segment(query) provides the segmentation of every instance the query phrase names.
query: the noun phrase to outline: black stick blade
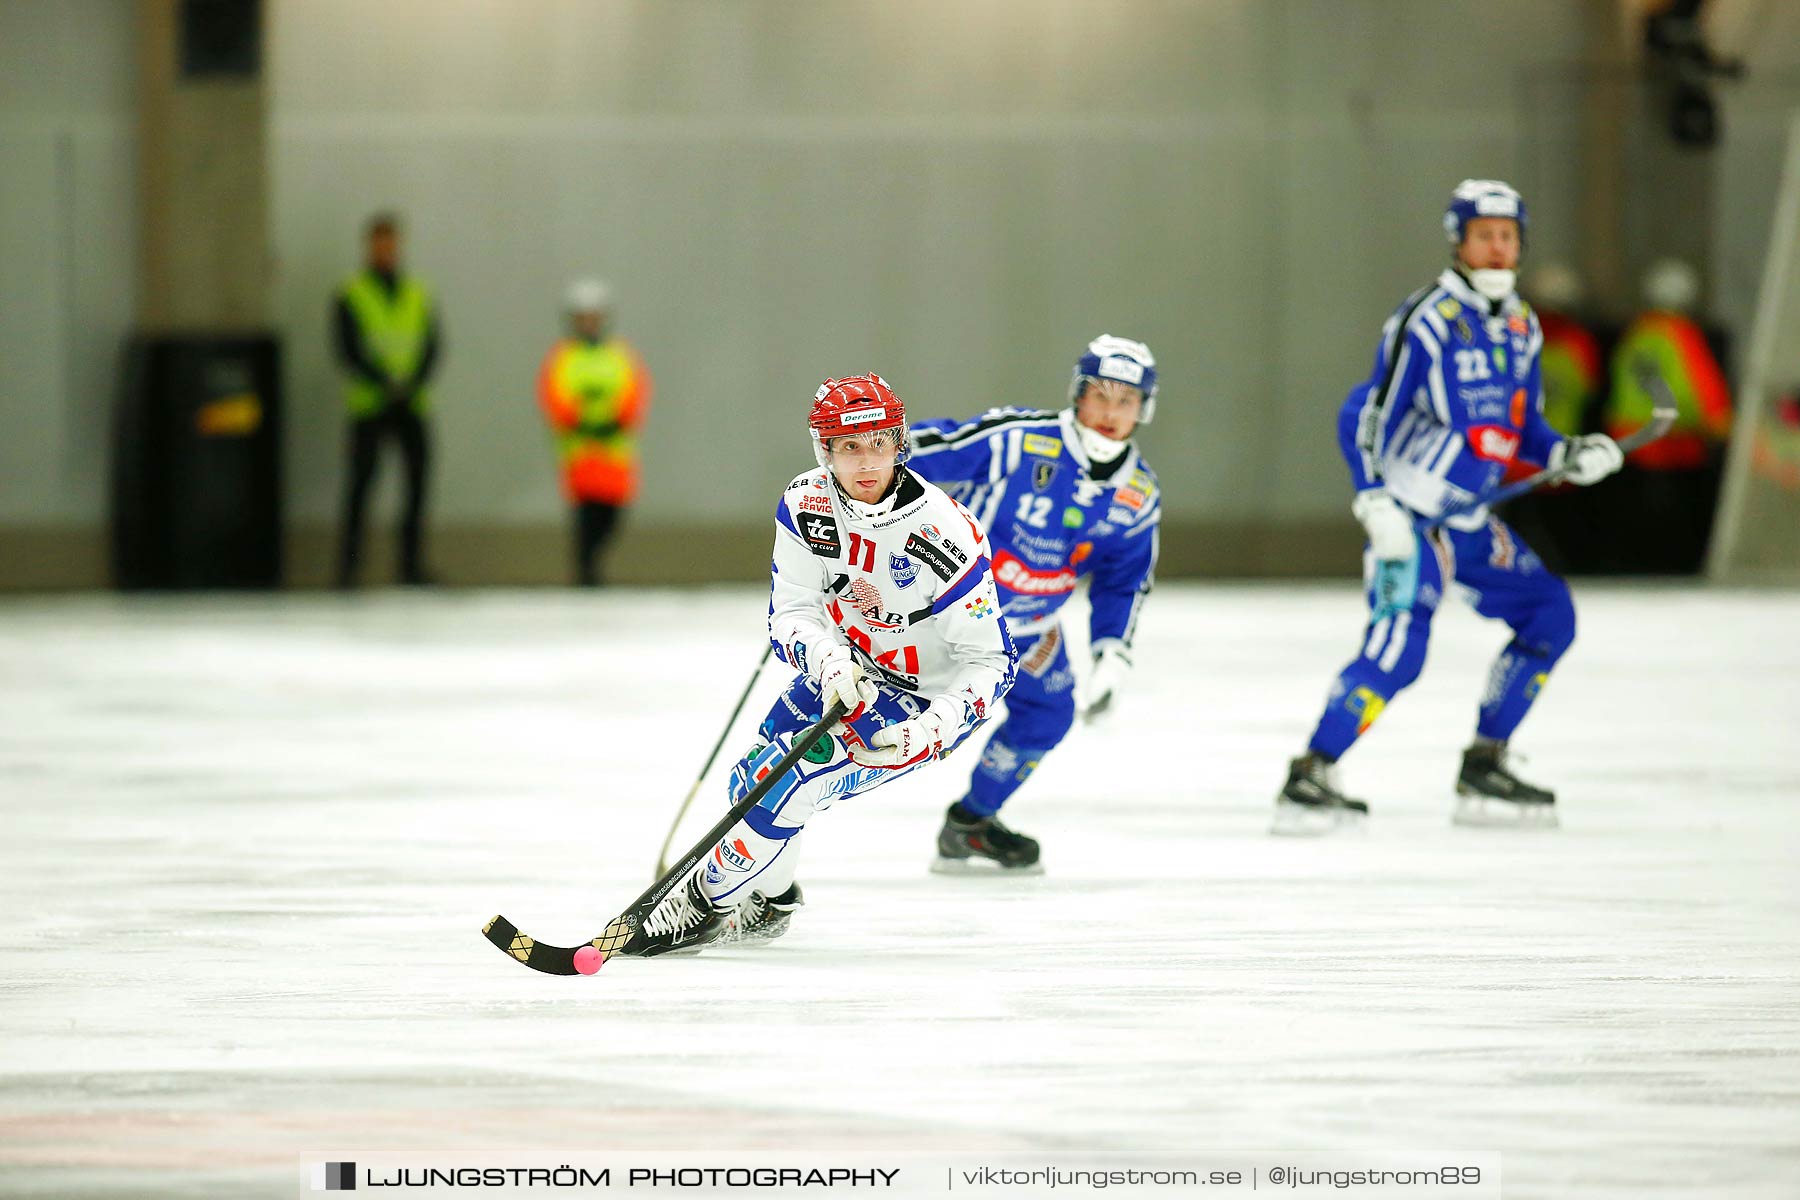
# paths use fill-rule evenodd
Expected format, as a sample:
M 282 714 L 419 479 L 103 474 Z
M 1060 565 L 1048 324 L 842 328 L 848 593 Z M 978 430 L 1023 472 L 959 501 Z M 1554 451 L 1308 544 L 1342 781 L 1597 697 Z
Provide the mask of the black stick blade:
M 574 962 L 574 956 L 579 947 L 562 947 L 540 942 L 520 932 L 517 927 L 501 915 L 496 915 L 484 928 L 484 934 L 493 945 L 533 970 L 554 975 L 579 975 Z

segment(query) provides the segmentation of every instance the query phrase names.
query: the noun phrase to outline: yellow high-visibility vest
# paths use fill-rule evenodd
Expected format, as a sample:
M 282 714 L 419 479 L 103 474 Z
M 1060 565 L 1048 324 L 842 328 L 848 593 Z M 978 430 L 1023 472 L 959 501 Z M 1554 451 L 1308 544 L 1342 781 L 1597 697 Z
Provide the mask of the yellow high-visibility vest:
M 354 321 L 362 347 L 371 362 L 390 379 L 402 382 L 411 378 L 421 362 L 430 336 L 431 300 L 425 285 L 410 277 L 401 277 L 391 295 L 371 271 L 362 271 L 345 282 L 341 293 Z M 355 375 L 346 382 L 346 404 L 351 417 L 362 418 L 378 415 L 386 405 L 381 387 Z M 428 409 L 428 391 L 422 388 L 412 401 L 413 412 L 423 415 Z

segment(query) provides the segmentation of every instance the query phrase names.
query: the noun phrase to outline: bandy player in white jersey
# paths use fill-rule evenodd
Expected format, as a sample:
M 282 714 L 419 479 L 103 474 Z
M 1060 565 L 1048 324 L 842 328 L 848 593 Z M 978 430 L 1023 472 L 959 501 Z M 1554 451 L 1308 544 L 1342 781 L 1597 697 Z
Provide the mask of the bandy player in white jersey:
M 838 799 L 875 788 L 949 753 L 986 720 L 990 708 L 1011 686 L 1017 654 L 1000 611 L 986 538 L 963 506 L 904 467 L 908 444 L 903 403 L 883 379 L 870 375 L 827 381 L 817 391 L 808 421 L 818 467 L 791 481 L 777 506 L 768 633 L 778 656 L 798 672 L 760 726 L 758 742 L 732 771 L 731 800 L 742 798 L 835 700 L 843 704 L 847 716 L 725 836 L 681 888 L 675 886 L 622 952 L 645 956 L 695 948 L 722 939 L 767 940 L 783 933 L 803 898 L 795 876 L 802 831 L 808 819 Z

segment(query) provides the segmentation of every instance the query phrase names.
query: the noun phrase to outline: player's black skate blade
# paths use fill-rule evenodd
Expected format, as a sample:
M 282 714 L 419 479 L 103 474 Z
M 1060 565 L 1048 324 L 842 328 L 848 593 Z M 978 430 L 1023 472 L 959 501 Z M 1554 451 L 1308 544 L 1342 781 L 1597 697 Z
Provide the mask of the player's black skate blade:
M 938 838 L 938 854 L 930 868 L 933 874 L 975 876 L 1029 876 L 1042 874 L 1041 849 L 1036 840 L 1012 830 L 993 816 L 969 822 L 958 816 L 957 805 L 952 804 Z
M 684 887 L 671 892 L 618 951 L 620 956 L 645 958 L 669 955 L 689 955 L 720 939 L 727 930 L 727 914 L 714 908 L 701 887 L 697 871 L 690 875 Z
M 719 938 L 719 943 L 764 943 L 783 936 L 791 923 L 793 913 L 805 903 L 803 891 L 797 881 L 775 897 L 767 897 L 758 890 L 728 919 L 726 932 Z
M 1315 837 L 1364 832 L 1369 811 L 1366 802 L 1342 794 L 1331 777 L 1330 764 L 1308 753 L 1291 761 L 1288 779 L 1278 796 L 1270 833 L 1275 836 L 1296 837 Z
M 1559 828 L 1554 792 L 1525 781 L 1512 772 L 1502 749 L 1477 746 L 1465 751 L 1456 788 L 1457 800 L 1452 815 L 1452 823 L 1460 826 L 1490 828 Z

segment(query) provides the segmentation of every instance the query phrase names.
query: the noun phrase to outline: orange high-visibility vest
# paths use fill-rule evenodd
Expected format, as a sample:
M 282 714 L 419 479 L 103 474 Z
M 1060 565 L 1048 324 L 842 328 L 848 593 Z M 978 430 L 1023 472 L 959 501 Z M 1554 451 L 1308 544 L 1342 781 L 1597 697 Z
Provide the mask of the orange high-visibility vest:
M 1675 312 L 1657 310 L 1640 315 L 1626 330 L 1613 354 L 1613 385 L 1607 406 L 1606 431 L 1617 440 L 1649 423 L 1654 401 L 1636 377 L 1638 362 L 1647 360 L 1663 378 L 1677 402 L 1678 416 L 1669 434 L 1631 454 L 1632 463 L 1653 470 L 1677 470 L 1703 467 L 1711 458 L 1714 447 L 1727 441 L 1732 426 L 1731 398 L 1721 369 L 1697 323 Z
M 639 477 L 635 432 L 646 412 L 652 395 L 652 377 L 628 344 L 618 338 L 596 343 L 566 337 L 552 347 L 541 364 L 538 385 L 540 403 L 554 433 L 565 493 L 571 502 L 591 501 L 620 506 L 631 504 L 637 496 Z

